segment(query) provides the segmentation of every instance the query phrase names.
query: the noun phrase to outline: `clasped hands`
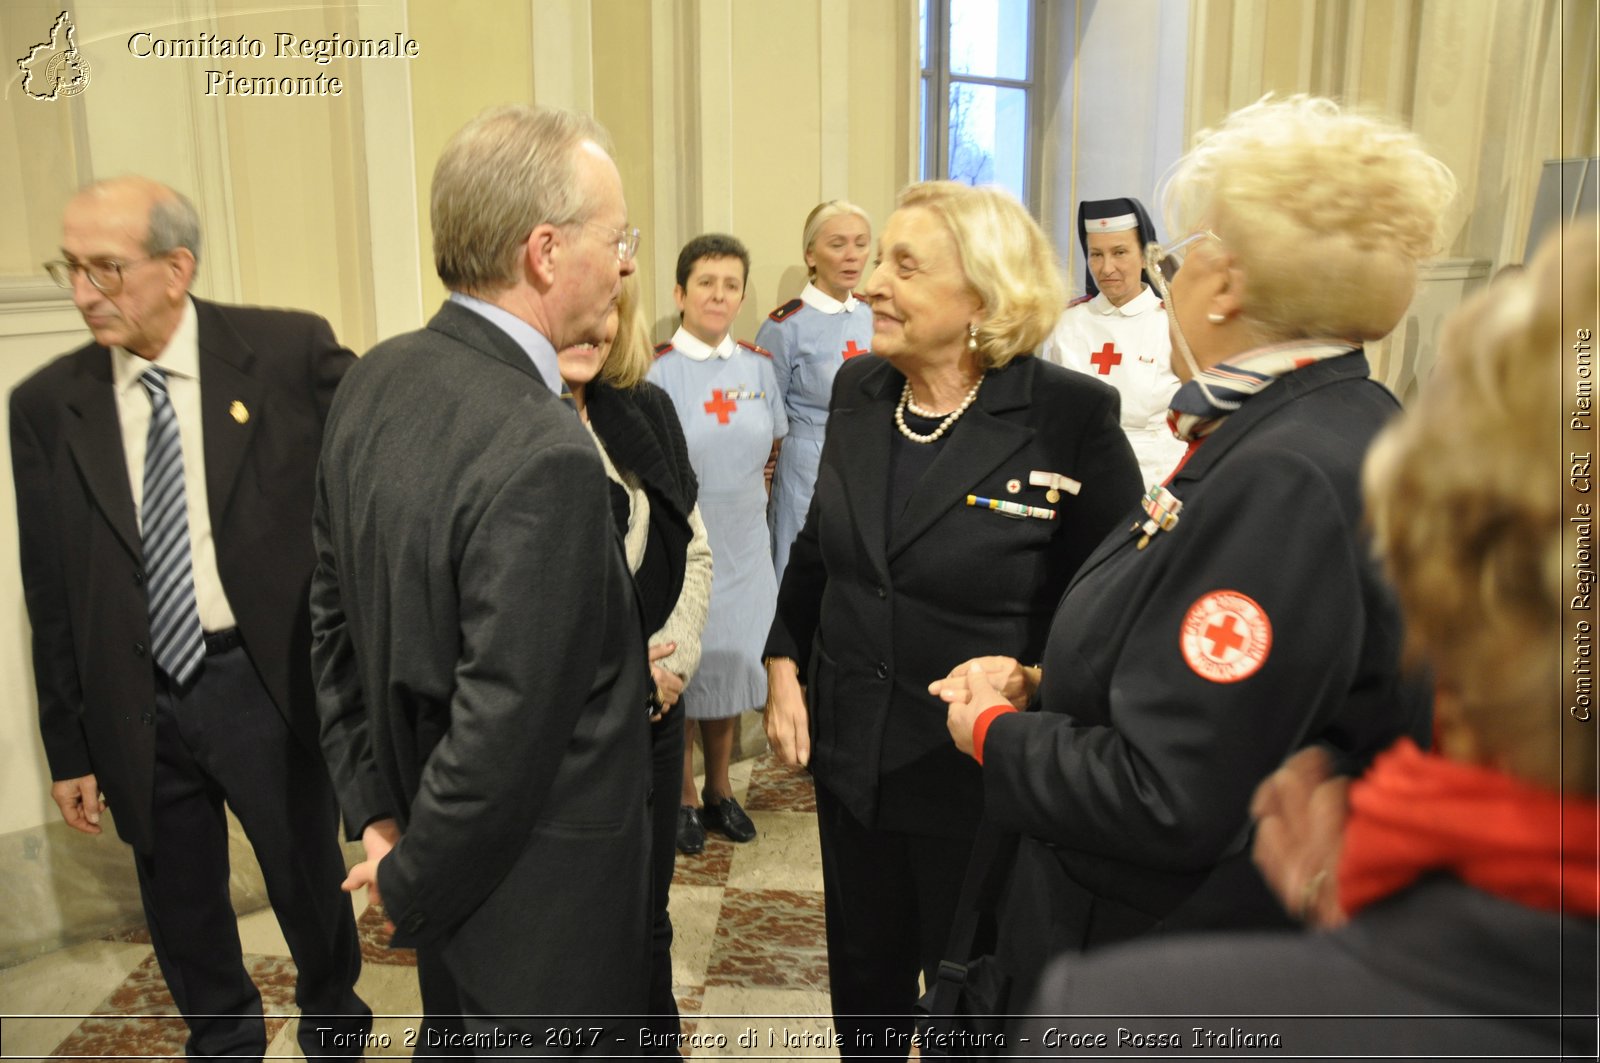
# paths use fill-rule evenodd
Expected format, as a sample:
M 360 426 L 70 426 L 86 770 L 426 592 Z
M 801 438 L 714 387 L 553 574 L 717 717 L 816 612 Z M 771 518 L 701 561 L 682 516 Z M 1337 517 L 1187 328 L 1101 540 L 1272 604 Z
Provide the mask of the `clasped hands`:
M 957 748 L 969 755 L 974 755 L 973 730 L 978 717 L 991 707 L 1006 703 L 1019 710 L 1025 709 L 1040 681 L 1040 669 L 1021 665 L 1016 659 L 1003 656 L 987 656 L 967 660 L 955 666 L 947 676 L 928 684 L 928 692 L 947 703 L 947 728 Z

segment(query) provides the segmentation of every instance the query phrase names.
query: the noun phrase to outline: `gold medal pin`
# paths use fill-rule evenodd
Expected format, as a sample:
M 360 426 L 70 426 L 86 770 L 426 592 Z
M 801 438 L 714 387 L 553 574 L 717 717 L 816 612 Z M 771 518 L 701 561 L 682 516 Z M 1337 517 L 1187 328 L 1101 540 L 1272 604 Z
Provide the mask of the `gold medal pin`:
M 246 406 L 240 400 L 234 400 L 229 407 L 229 412 L 232 417 L 238 424 L 242 425 L 248 422 L 250 414 Z
M 1060 501 L 1062 491 L 1075 495 L 1081 491 L 1081 482 L 1059 473 L 1039 470 L 1029 472 L 1029 486 L 1047 487 L 1046 498 L 1052 504 Z

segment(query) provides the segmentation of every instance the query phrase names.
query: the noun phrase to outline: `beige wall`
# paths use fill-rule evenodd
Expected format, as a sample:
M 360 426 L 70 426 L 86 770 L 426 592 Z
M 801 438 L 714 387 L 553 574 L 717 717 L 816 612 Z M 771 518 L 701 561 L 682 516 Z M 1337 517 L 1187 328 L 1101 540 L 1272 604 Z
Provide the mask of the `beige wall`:
M 1192 0 L 1188 130 L 1202 129 L 1265 93 L 1313 92 L 1377 109 L 1411 123 L 1435 153 L 1453 169 L 1461 185 L 1445 254 L 1490 260 L 1496 266 L 1520 260 L 1543 160 L 1595 153 L 1596 4 L 1591 0 L 1308 0 L 1288 4 L 1264 0 Z
M 1414 305 L 1391 337 L 1368 348 L 1377 375 L 1404 398 L 1426 381 L 1443 318 L 1505 263 L 1521 262 L 1544 160 L 1596 154 L 1596 4 L 1591 0 L 1306 0 L 1295 4 L 1264 0 L 1192 0 L 1187 127 L 1191 134 L 1268 92 L 1328 95 L 1396 117 L 1410 124 L 1456 175 L 1460 193 L 1448 217 L 1447 241 L 1440 260 L 1425 271 Z

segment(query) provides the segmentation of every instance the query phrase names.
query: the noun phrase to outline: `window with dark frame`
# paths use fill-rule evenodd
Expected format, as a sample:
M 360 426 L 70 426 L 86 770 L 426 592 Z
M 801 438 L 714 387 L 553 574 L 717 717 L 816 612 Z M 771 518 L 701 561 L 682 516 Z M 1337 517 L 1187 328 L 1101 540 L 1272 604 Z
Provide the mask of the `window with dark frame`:
M 1035 209 L 1036 176 L 1032 150 L 1037 66 L 1037 0 L 920 0 L 920 122 L 922 137 L 920 179 L 949 179 L 972 185 L 996 184 L 1012 192 L 1030 211 Z

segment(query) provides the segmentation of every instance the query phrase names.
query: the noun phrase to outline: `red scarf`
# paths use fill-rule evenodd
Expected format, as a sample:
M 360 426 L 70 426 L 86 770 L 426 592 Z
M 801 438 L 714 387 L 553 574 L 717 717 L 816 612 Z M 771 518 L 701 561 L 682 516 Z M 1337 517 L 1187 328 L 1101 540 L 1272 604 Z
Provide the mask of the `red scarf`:
M 1407 887 L 1428 872 L 1443 871 L 1479 889 L 1532 908 L 1600 918 L 1600 803 L 1535 787 L 1503 773 L 1421 752 L 1410 739 L 1403 739 L 1377 758 L 1368 773 L 1350 787 L 1350 807 L 1338 872 L 1339 902 L 1348 914 Z

